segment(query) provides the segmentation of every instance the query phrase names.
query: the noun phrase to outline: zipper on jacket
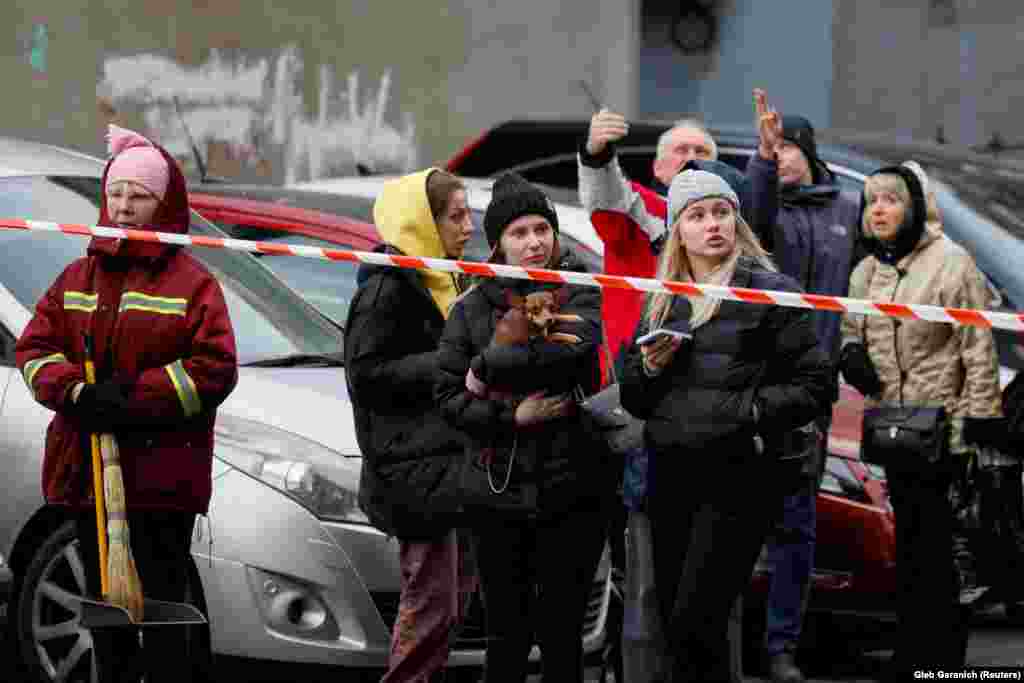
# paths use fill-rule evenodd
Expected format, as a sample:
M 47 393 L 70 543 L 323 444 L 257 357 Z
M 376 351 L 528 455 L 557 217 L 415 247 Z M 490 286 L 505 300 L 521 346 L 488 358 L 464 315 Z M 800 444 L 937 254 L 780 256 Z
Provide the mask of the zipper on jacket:
M 898 392 L 899 402 L 902 407 L 903 404 L 903 388 L 905 373 L 902 366 L 899 349 L 899 332 L 901 325 L 901 320 L 897 318 L 893 318 L 894 336 L 894 359 L 896 363 L 898 371 Z M 895 302 L 897 292 L 905 273 L 902 269 L 896 266 L 897 280 L 890 299 L 890 304 Z

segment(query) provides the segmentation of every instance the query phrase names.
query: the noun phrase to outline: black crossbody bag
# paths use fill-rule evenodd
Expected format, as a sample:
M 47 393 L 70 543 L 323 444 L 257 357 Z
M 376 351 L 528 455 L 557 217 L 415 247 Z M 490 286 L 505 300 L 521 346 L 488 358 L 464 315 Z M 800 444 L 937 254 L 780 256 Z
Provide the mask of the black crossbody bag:
M 914 472 L 934 472 L 950 466 L 950 419 L 944 406 L 905 403 L 903 399 L 903 372 L 900 363 L 898 344 L 898 320 L 893 320 L 896 327 L 895 360 L 899 374 L 898 403 L 887 402 L 864 411 L 862 425 L 861 458 L 864 462 L 884 467 L 887 471 Z M 866 322 L 862 320 L 862 334 L 865 338 Z

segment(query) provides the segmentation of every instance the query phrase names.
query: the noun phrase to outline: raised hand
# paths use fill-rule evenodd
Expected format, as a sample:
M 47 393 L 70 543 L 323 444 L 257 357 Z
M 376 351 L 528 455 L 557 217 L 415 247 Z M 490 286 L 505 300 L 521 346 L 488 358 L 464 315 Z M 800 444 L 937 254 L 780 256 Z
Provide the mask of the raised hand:
M 597 155 L 604 151 L 607 145 L 623 138 L 628 134 L 629 125 L 624 116 L 604 108 L 592 116 L 586 146 L 587 152 L 591 155 Z
M 776 147 L 782 140 L 783 131 L 781 117 L 776 110 L 767 104 L 766 93 L 763 89 L 757 88 L 753 90 L 755 113 L 755 126 L 759 135 L 759 153 L 762 158 L 774 160 Z

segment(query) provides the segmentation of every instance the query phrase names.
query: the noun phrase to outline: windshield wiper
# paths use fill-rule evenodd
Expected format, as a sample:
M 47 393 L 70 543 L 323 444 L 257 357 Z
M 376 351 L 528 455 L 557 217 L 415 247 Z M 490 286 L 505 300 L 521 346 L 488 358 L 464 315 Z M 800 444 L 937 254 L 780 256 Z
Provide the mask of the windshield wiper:
M 277 367 L 340 367 L 344 365 L 342 352 L 324 354 L 293 354 L 282 356 L 266 358 L 241 364 L 242 367 L 262 367 L 266 368 Z

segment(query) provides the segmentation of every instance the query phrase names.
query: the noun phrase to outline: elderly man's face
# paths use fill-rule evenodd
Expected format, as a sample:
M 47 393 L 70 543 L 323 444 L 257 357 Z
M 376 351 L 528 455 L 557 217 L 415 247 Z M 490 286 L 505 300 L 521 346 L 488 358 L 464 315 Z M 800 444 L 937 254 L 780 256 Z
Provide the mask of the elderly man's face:
M 670 185 L 674 177 L 688 161 L 694 159 L 711 160 L 713 156 L 712 148 L 706 136 L 701 130 L 689 127 L 681 127 L 671 130 L 665 149 L 654 163 L 654 175 L 663 185 Z

